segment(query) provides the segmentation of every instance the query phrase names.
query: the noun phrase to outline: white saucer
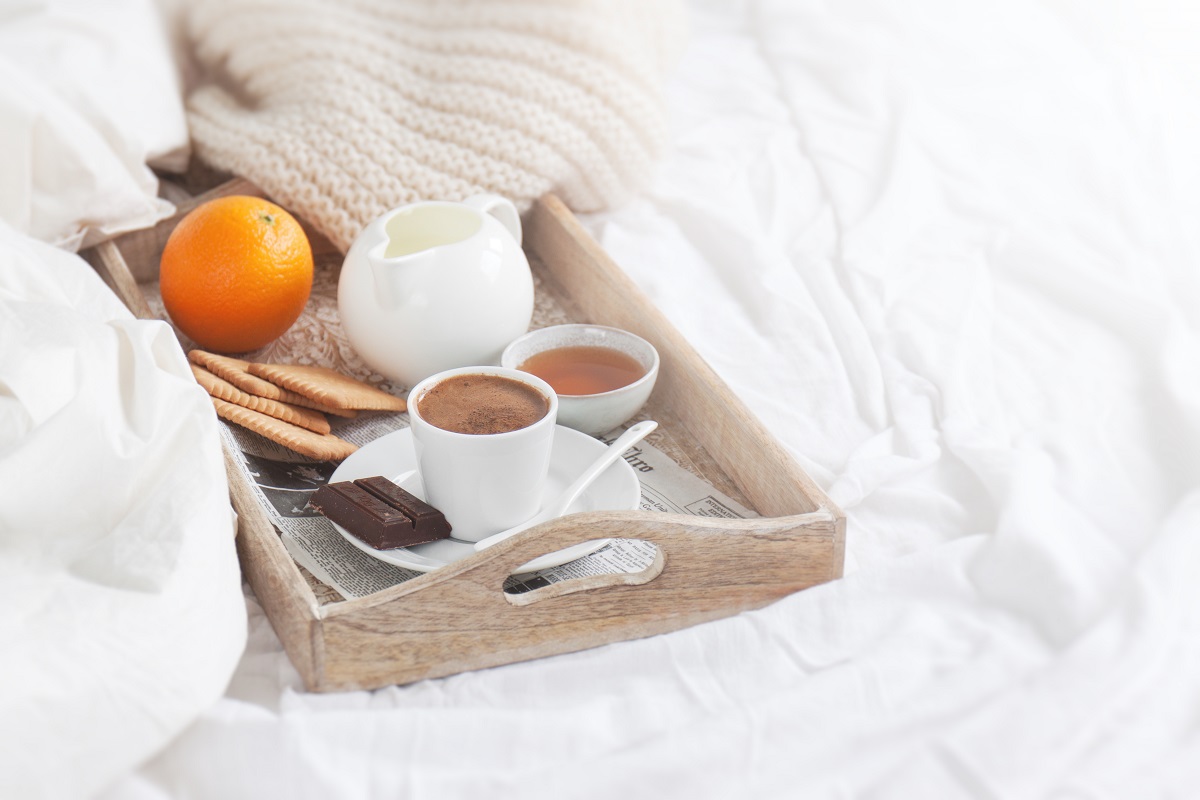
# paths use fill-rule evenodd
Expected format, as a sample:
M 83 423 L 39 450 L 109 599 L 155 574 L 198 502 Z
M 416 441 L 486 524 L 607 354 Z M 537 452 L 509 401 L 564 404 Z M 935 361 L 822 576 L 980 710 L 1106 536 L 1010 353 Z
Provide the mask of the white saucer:
M 411 430 L 404 429 L 381 437 L 348 456 L 331 476 L 330 483 L 382 475 L 423 500 L 424 495 L 416 463 Z M 560 425 L 556 427 L 548 477 L 543 495 L 543 503 L 552 499 L 565 489 L 606 447 L 605 443 L 577 431 Z M 331 524 L 350 543 L 365 553 L 382 561 L 412 570 L 427 572 L 468 557 L 475 552 L 473 544 L 451 539 L 445 539 L 414 546 L 383 550 L 370 547 L 336 523 Z M 601 474 L 568 509 L 566 513 L 597 510 L 634 510 L 640 505 L 640 484 L 633 469 L 626 461 L 618 459 Z M 608 539 L 589 541 L 539 557 L 521 566 L 515 573 L 527 573 L 558 566 L 591 553 L 608 543 Z

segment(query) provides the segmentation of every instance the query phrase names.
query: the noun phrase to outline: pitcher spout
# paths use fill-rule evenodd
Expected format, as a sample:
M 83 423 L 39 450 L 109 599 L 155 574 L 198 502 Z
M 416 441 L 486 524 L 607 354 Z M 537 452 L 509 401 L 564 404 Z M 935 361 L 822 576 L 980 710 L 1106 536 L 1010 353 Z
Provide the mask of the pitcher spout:
M 399 256 L 387 257 L 387 244 L 385 240 L 366 253 L 373 279 L 376 297 L 380 306 L 385 309 L 394 309 L 405 295 L 404 285 L 406 274 L 412 270 L 417 263 L 431 259 L 433 255 L 433 250 L 426 250 Z
M 388 308 L 394 307 L 403 297 L 402 285 L 405 275 L 421 262 L 432 261 L 439 249 L 460 243 L 476 235 L 483 225 L 479 212 L 467 206 L 448 203 L 429 203 L 402 208 L 383 222 L 382 239 L 367 255 L 371 263 L 380 304 Z

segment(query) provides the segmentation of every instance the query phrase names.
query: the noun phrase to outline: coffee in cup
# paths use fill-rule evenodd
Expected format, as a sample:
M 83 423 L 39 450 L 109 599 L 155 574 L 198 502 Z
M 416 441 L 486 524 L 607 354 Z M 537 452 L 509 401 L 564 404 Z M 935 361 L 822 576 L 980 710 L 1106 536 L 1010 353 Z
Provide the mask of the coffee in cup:
M 505 433 L 528 427 L 544 417 L 550 411 L 550 401 L 543 393 L 527 383 L 500 375 L 477 373 L 465 373 L 446 378 L 432 385 L 417 398 L 420 416 L 429 423 L 443 430 L 472 435 L 485 435 Z
M 444 371 L 419 382 L 410 393 L 408 406 L 418 467 L 425 501 L 442 511 L 452 526 L 451 537 L 474 542 L 523 522 L 540 509 L 548 474 L 559 401 L 551 385 L 534 375 L 503 367 L 467 367 Z

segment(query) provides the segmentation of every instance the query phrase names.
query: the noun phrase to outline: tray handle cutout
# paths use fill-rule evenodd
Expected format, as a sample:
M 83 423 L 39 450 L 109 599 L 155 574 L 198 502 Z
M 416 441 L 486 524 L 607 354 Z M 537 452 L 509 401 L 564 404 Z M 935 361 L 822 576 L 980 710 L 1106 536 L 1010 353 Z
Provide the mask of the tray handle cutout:
M 655 555 L 649 564 L 640 570 L 633 572 L 612 573 L 568 579 L 520 593 L 503 592 L 505 599 L 514 606 L 526 606 L 538 601 L 582 591 L 595 590 L 613 586 L 637 586 L 646 584 L 658 577 L 663 571 L 666 565 L 666 561 L 662 548 L 655 545 Z

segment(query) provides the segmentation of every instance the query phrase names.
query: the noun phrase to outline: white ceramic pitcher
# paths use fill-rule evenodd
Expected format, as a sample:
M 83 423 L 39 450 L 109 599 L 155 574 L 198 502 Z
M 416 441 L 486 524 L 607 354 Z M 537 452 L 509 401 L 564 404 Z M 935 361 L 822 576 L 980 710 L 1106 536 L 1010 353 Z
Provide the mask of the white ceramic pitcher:
M 460 203 L 435 201 L 414 203 L 389 211 L 370 223 L 355 240 L 345 258 L 338 286 L 338 310 L 350 343 L 371 367 L 410 388 L 432 374 L 455 367 L 496 364 L 503 347 L 529 329 L 534 301 L 532 277 L 521 244 L 520 218 L 514 205 L 502 196 L 475 195 Z

